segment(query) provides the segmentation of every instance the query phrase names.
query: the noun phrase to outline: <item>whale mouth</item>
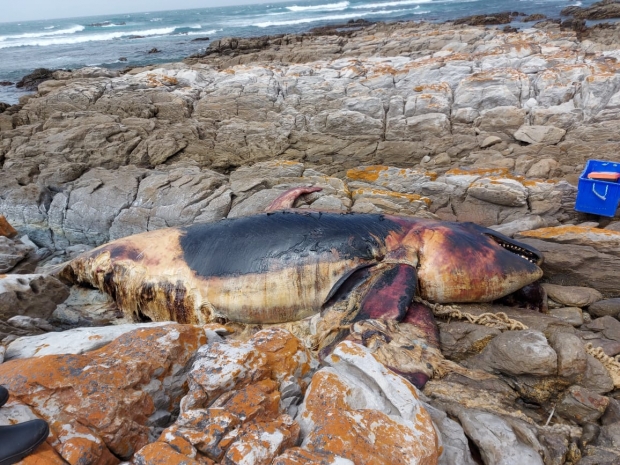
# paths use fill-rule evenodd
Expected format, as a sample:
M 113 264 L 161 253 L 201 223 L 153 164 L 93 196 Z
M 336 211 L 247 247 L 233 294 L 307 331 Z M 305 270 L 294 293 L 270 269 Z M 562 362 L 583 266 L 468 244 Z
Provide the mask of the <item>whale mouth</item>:
M 529 247 L 524 244 L 521 244 L 515 241 L 509 241 L 497 236 L 493 234 L 485 234 L 491 238 L 499 245 L 506 250 L 532 263 L 537 265 L 541 265 L 543 261 L 542 254 L 536 250 Z

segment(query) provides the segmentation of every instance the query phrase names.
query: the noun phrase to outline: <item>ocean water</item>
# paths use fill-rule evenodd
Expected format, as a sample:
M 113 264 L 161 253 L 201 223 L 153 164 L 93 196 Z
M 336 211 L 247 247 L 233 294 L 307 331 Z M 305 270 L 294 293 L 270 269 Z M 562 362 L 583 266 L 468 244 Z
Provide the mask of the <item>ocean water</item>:
M 114 68 L 177 61 L 205 49 L 210 42 L 193 40 L 207 37 L 211 40 L 226 36 L 242 37 L 302 32 L 322 25 L 343 23 L 360 18 L 371 21 L 423 20 L 440 22 L 468 15 L 508 11 L 545 14 L 549 17 L 559 17 L 560 10 L 569 5 L 589 5 L 596 0 L 301 0 L 253 5 L 183 10 L 144 12 L 140 13 L 5 23 L 0 23 L 0 81 L 15 82 L 38 67 L 72 69 L 88 66 L 100 66 Z M 0 102 L 15 103 L 23 92 L 10 85 L 0 87 Z M 147 53 L 154 48 L 160 49 L 160 53 Z

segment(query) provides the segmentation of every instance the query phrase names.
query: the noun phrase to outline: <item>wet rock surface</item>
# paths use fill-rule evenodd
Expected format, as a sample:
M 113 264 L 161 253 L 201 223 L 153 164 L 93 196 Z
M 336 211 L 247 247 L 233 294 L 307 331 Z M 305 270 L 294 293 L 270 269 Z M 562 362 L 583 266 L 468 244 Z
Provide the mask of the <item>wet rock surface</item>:
M 620 18 L 620 4 L 615 0 L 603 0 L 584 8 L 577 6 L 571 6 L 562 10 L 561 15 L 571 15 L 576 18 L 580 19 L 597 20 L 615 18 Z

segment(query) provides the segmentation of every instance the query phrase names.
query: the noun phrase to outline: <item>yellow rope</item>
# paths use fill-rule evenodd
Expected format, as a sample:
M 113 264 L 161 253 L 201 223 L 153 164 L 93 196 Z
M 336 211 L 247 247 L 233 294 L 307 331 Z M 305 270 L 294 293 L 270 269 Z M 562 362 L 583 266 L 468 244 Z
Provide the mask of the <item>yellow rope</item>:
M 620 357 L 616 356 L 616 357 L 607 356 L 601 347 L 593 347 L 592 343 L 588 343 L 585 347 L 586 352 L 594 357 L 599 360 L 609 373 L 613 381 L 615 388 L 620 388 Z
M 467 312 L 463 312 L 453 305 L 443 305 L 429 302 L 416 296 L 415 300 L 425 305 L 430 308 L 435 316 L 440 317 L 444 317 L 460 319 L 464 319 L 473 324 L 477 324 L 502 330 L 524 330 L 529 328 L 519 321 L 509 318 L 506 313 L 502 312 L 494 313 L 488 312 L 477 316 Z

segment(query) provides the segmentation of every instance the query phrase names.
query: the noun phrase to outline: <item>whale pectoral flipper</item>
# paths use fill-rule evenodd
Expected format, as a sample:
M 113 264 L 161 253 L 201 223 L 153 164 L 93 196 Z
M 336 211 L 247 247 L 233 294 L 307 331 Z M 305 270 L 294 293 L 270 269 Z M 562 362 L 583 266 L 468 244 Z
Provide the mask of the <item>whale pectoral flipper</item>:
M 373 280 L 361 299 L 358 312 L 352 322 L 370 319 L 386 319 L 400 322 L 406 315 L 417 289 L 417 273 L 415 268 L 408 264 L 395 263 L 384 265 L 385 269 L 373 276 Z
M 319 355 L 321 359 L 328 355 L 338 343 L 350 335 L 349 327 L 357 322 L 378 319 L 399 322 L 405 317 L 415 294 L 417 286 L 417 272 L 411 265 L 396 263 L 360 267 L 347 275 L 332 290 L 328 299 L 323 307 L 321 323 L 321 330 L 326 337 L 321 337 L 321 343 L 319 349 Z
M 400 323 L 410 324 L 421 330 L 428 344 L 436 348 L 440 348 L 439 329 L 435 317 L 431 309 L 424 304 L 415 301 L 410 304 L 406 315 Z

